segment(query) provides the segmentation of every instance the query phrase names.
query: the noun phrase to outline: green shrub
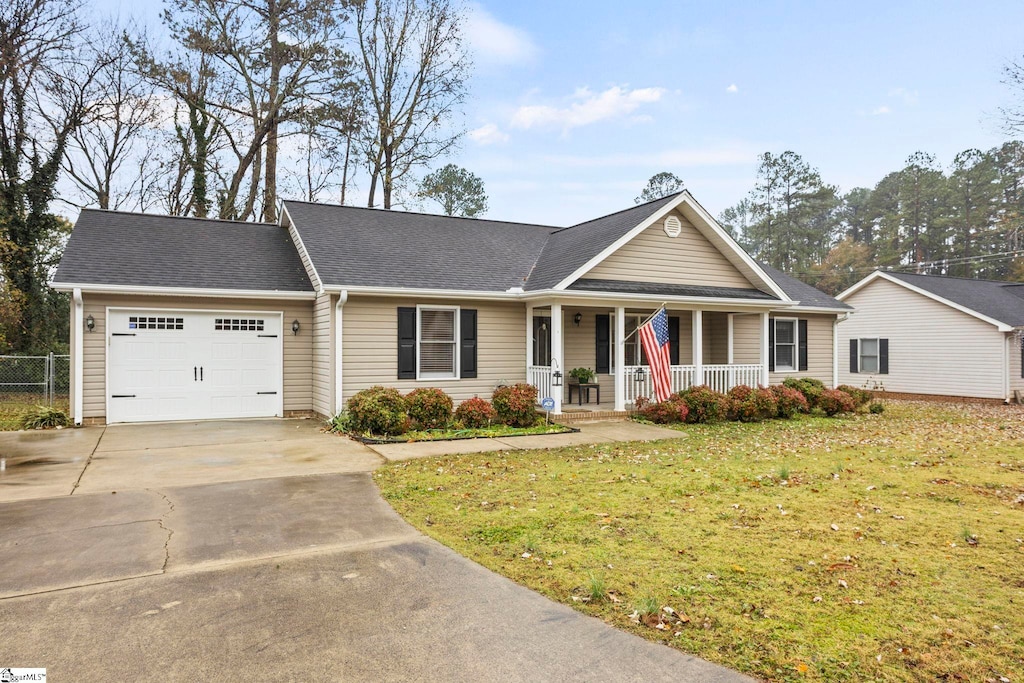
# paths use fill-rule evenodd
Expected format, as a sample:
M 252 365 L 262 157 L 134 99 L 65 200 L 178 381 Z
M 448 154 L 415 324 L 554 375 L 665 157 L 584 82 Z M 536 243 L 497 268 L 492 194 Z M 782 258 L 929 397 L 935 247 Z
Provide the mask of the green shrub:
M 841 385 L 836 387 L 836 390 L 842 391 L 850 395 L 854 402 L 856 408 L 860 408 L 870 402 L 873 396 L 869 391 L 849 385 Z
M 643 418 L 657 424 L 667 424 L 685 422 L 689 412 L 689 408 L 683 399 L 678 395 L 673 395 L 668 400 L 661 402 L 653 402 L 645 397 L 638 397 L 635 403 L 636 412 Z
M 23 429 L 40 429 L 47 428 L 64 427 L 70 425 L 70 420 L 66 412 L 58 408 L 42 405 L 37 405 L 22 415 L 20 419 L 20 427 Z
M 417 388 L 405 396 L 406 409 L 415 427 L 421 429 L 442 429 L 448 426 L 452 419 L 453 401 L 445 392 L 437 388 Z
M 697 385 L 676 394 L 688 407 L 687 421 L 691 423 L 703 423 L 721 420 L 727 417 L 730 400 L 726 395 L 716 391 L 705 385 Z
M 776 416 L 781 418 L 788 419 L 792 418 L 797 412 L 808 413 L 810 409 L 807 400 L 801 392 L 793 388 L 782 385 L 772 385 L 771 390 L 775 397 L 776 401 Z
M 807 401 L 809 408 L 812 409 L 817 406 L 818 399 L 826 388 L 824 384 L 819 380 L 812 378 L 788 378 L 783 381 L 784 386 L 789 387 L 801 392 Z
M 777 412 L 777 402 L 772 391 L 762 387 L 754 388 L 744 385 L 739 385 L 730 390 L 728 394 L 729 402 L 728 414 L 731 419 L 747 422 L 757 422 L 775 417 Z
M 378 385 L 357 393 L 347 402 L 348 424 L 350 431 L 380 435 L 399 435 L 409 430 L 411 421 L 408 415 L 405 401 L 397 389 L 384 387 Z
M 854 412 L 855 408 L 855 404 L 853 398 L 845 392 L 837 390 L 825 389 L 818 398 L 817 405 L 827 416 L 833 416 L 842 413 Z
M 499 387 L 495 390 L 492 397 L 492 404 L 500 421 L 504 424 L 516 427 L 529 427 L 537 423 L 538 415 L 536 409 L 537 391 L 534 386 L 524 383 L 520 383 L 510 386 Z
M 869 407 L 869 412 L 873 414 L 880 414 L 884 412 L 885 408 L 882 403 L 872 403 Z
M 454 413 L 455 419 L 459 422 L 466 428 L 481 428 L 489 426 L 496 417 L 496 412 L 491 403 L 484 399 L 475 397 L 462 402 L 456 409 Z

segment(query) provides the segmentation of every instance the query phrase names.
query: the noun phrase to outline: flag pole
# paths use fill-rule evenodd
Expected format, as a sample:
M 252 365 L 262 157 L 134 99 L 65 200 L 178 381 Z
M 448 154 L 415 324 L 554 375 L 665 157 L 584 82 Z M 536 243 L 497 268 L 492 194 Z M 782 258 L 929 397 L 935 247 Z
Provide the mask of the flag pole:
M 637 326 L 635 330 L 628 335 L 623 338 L 623 343 L 635 334 L 655 316 L 660 311 L 664 309 L 668 302 L 663 302 L 654 312 L 644 320 L 644 322 Z

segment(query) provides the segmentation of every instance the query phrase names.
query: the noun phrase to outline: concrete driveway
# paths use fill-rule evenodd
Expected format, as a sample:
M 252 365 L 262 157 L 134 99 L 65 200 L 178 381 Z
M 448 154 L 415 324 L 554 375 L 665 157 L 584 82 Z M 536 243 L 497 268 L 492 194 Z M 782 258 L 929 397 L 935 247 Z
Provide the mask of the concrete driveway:
M 0 544 L 0 617 L 5 625 L 2 666 L 45 666 L 54 680 L 124 679 L 448 680 L 746 680 L 735 673 L 616 630 L 499 577 L 416 532 L 381 499 L 369 473 L 382 459 L 359 444 L 322 434 L 301 421 L 266 421 L 120 427 L 65 432 L 47 450 L 44 439 L 24 439 L 20 458 L 53 459 L 55 464 L 17 465 L 4 474 L 16 480 L 25 466 L 25 484 L 0 487 Z M 31 489 L 42 494 L 63 491 L 44 498 L 23 495 Z

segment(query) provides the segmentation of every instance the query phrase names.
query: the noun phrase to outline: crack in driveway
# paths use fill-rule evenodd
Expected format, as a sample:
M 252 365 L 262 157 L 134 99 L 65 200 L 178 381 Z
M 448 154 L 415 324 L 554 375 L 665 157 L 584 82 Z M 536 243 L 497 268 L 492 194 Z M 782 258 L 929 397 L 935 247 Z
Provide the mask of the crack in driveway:
M 147 489 L 149 491 L 161 497 L 168 506 L 169 509 L 167 513 L 156 520 L 160 528 L 168 533 L 164 545 L 164 561 L 160 572 L 166 574 L 169 563 L 170 557 L 169 543 L 174 534 L 174 530 L 164 524 L 165 516 L 172 514 L 175 510 L 175 506 L 168 496 L 162 492 L 157 490 Z

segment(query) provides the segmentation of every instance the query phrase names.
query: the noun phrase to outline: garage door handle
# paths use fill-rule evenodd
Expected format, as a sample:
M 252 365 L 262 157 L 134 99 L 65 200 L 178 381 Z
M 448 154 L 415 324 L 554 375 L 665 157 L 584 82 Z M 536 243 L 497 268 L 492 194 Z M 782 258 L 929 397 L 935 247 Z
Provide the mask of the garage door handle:
M 111 398 L 134 398 L 137 396 L 133 394 L 131 395 L 111 395 Z
M 276 395 L 278 391 L 259 391 L 258 390 L 257 395 Z
M 204 367 L 200 366 L 199 371 L 199 377 L 201 383 L 203 380 L 203 368 Z
M 197 374 L 197 366 L 194 366 L 194 381 L 196 381 L 198 379 Z
M 114 332 L 113 331 L 112 336 L 136 336 L 136 333 L 122 333 Z
M 279 336 L 275 334 L 258 334 L 260 335 L 256 335 L 260 338 L 276 338 Z

